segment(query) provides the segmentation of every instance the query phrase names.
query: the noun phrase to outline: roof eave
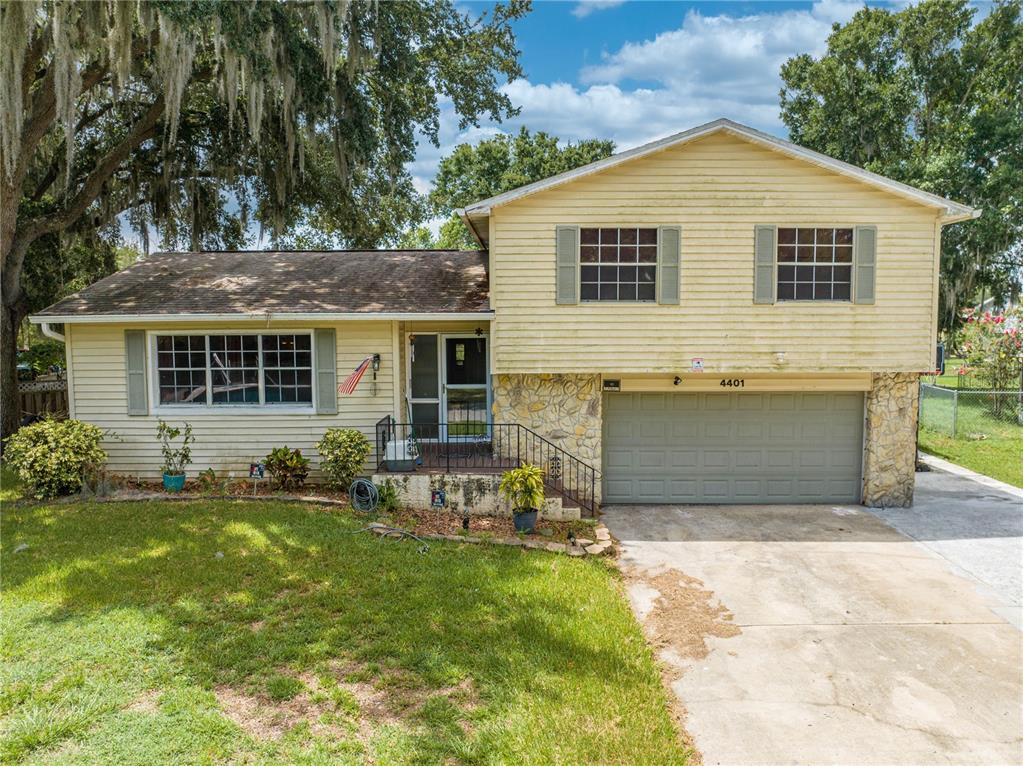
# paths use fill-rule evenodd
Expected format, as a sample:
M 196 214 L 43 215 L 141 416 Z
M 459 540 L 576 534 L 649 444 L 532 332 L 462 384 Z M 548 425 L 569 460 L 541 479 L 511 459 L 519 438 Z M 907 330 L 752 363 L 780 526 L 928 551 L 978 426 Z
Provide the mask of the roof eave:
M 29 317 L 31 323 L 39 325 L 61 323 L 81 324 L 90 323 L 172 323 L 282 321 L 362 321 L 385 320 L 416 321 L 490 321 L 493 317 L 493 310 L 467 312 L 260 312 L 161 314 L 76 314 L 54 315 L 37 314 Z

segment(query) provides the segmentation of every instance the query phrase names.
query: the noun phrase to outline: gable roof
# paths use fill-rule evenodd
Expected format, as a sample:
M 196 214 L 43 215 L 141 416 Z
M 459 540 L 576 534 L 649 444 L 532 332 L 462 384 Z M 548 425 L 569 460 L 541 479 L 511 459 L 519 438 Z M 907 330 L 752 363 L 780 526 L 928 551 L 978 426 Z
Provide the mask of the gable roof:
M 249 251 L 153 254 L 127 268 L 101 280 L 35 314 L 33 321 L 64 322 L 126 321 L 143 317 L 158 321 L 200 319 L 246 319 L 266 317 L 305 319 L 334 317 L 375 318 L 383 314 L 393 319 L 426 314 L 452 316 L 489 312 L 486 253 L 475 251 L 392 250 L 388 251 L 267 252 Z
M 722 117 L 706 124 L 643 145 L 480 201 L 456 211 L 466 222 L 483 245 L 486 241 L 486 229 L 478 225 L 490 215 L 491 209 L 591 174 L 599 172 L 670 147 L 677 146 L 720 132 L 730 133 L 761 146 L 811 163 L 911 200 L 941 210 L 944 224 L 978 217 L 981 211 L 866 170 Z

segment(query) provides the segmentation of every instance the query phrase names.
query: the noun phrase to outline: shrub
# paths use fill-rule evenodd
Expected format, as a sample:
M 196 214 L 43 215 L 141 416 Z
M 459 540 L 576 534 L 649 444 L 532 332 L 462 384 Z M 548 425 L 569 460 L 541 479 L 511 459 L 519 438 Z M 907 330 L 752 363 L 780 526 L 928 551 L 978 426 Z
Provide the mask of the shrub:
M 275 448 L 265 457 L 265 469 L 270 473 L 272 486 L 289 491 L 296 490 L 303 486 L 309 473 L 310 460 L 304 457 L 299 449 L 292 450 L 286 446 Z
M 968 370 L 975 372 L 984 386 L 996 390 L 1013 390 L 1018 388 L 1023 364 L 1023 309 L 1014 308 L 1001 315 L 993 315 L 989 312 L 980 313 L 971 309 L 964 312 L 965 321 L 961 334 L 961 347 Z
M 95 473 L 106 461 L 107 455 L 99 445 L 105 433 L 96 426 L 76 420 L 60 420 L 46 419 L 21 428 L 6 440 L 5 459 L 16 472 L 28 491 L 36 498 L 42 499 L 80 491 L 86 474 Z
M 327 430 L 316 447 L 321 457 L 321 467 L 329 485 L 346 491 L 353 480 L 360 473 L 371 448 L 368 439 L 360 431 L 353 429 L 333 428 Z
M 211 466 L 200 472 L 197 478 L 197 484 L 200 493 L 204 495 L 211 495 L 216 493 L 220 487 L 216 473 Z
M 385 480 L 378 488 L 378 509 L 384 513 L 392 513 L 400 509 L 400 505 L 399 498 L 397 490 L 394 484 L 389 480 Z
M 499 486 L 499 493 L 511 503 L 513 512 L 518 513 L 523 511 L 538 510 L 542 507 L 545 495 L 544 488 L 544 473 L 542 469 L 526 462 L 520 467 L 506 471 L 502 476 Z
M 186 466 L 191 463 L 190 445 L 196 441 L 192 434 L 192 426 L 186 422 L 183 428 L 177 428 L 169 425 L 161 419 L 158 422 L 158 437 L 161 442 L 161 449 L 163 457 L 163 473 L 169 475 L 182 475 Z M 172 441 L 183 435 L 181 447 L 176 448 L 172 446 Z

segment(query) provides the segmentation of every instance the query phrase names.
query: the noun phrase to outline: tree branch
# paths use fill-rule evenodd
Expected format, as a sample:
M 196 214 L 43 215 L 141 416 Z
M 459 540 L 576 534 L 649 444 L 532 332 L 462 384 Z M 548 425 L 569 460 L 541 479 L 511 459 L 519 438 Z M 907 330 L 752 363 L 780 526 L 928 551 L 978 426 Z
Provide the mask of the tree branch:
M 101 193 L 104 185 L 123 163 L 130 153 L 144 141 L 155 136 L 158 122 L 165 112 L 165 99 L 160 94 L 124 139 L 109 150 L 86 179 L 77 193 L 64 210 L 30 220 L 18 227 L 4 266 L 3 280 L 4 304 L 16 299 L 20 293 L 20 274 L 28 247 L 38 237 L 67 227 L 82 215 Z

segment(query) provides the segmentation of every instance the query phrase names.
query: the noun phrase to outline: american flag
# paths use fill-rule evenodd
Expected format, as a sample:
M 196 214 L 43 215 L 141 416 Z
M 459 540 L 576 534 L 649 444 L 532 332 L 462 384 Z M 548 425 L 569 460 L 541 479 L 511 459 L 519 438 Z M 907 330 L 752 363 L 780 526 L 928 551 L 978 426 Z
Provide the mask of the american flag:
M 338 385 L 338 393 L 346 395 L 350 395 L 354 393 L 355 389 L 371 363 L 373 357 L 367 357 L 355 368 L 351 374 Z

